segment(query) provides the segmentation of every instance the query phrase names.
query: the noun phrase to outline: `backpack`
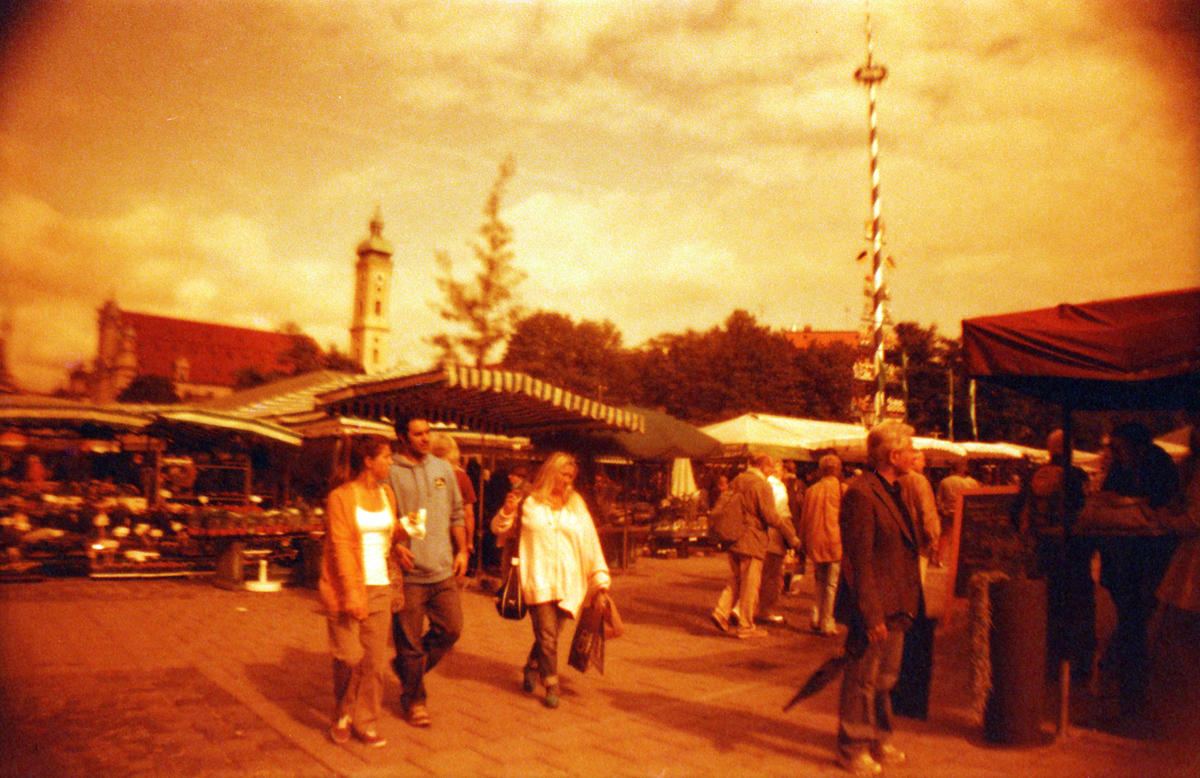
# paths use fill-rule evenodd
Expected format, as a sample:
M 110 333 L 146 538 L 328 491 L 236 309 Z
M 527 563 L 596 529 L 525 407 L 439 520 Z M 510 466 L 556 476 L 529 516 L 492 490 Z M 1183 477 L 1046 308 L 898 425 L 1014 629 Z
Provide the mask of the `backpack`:
M 724 543 L 732 543 L 738 541 L 741 537 L 745 528 L 744 502 L 741 492 L 732 488 L 721 494 L 709 513 L 708 533 L 711 539 Z

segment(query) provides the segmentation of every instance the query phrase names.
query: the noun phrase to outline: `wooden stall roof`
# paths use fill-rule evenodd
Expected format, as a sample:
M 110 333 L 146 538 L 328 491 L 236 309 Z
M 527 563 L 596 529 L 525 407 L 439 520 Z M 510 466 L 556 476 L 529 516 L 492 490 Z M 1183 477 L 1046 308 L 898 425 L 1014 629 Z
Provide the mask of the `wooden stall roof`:
M 419 374 L 362 376 L 351 383 L 318 396 L 318 402 L 331 413 L 362 418 L 394 418 L 405 413 L 420 413 L 435 421 L 446 422 L 476 430 L 514 435 L 536 436 L 571 430 L 613 430 L 644 431 L 646 422 L 641 414 L 607 405 L 522 373 L 450 365 L 445 368 Z

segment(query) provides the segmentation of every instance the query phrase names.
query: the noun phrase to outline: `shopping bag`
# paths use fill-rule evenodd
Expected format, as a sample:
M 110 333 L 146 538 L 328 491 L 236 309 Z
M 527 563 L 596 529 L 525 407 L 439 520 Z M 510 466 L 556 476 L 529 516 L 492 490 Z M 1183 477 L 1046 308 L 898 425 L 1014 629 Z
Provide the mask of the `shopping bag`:
M 573 637 L 567 664 L 581 672 L 586 672 L 589 666 L 594 666 L 603 675 L 604 668 L 605 631 L 604 627 L 605 597 L 599 595 L 582 609 Z

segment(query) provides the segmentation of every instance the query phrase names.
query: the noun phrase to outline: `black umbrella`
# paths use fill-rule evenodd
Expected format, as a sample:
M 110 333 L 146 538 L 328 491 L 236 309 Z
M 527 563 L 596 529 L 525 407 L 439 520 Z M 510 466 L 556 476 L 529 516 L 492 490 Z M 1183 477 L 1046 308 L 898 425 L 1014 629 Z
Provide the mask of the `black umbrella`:
M 799 702 L 812 696 L 824 688 L 839 675 L 850 658 L 848 654 L 844 653 L 828 660 L 819 667 L 808 679 L 789 702 L 782 708 L 786 712 Z

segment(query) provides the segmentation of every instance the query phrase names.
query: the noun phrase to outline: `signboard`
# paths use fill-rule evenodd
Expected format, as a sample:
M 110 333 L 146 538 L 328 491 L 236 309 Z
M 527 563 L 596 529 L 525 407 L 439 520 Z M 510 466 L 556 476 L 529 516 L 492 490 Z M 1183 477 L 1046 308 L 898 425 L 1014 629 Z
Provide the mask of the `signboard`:
M 1019 534 L 1009 515 L 1009 509 L 1019 490 L 1017 486 L 969 488 L 960 495 L 955 511 L 947 562 L 949 569 L 948 583 L 954 587 L 946 595 L 962 598 L 967 596 L 967 587 L 971 577 L 976 571 L 1000 571 L 1012 575 L 1033 570 L 1034 552 L 1031 540 Z

